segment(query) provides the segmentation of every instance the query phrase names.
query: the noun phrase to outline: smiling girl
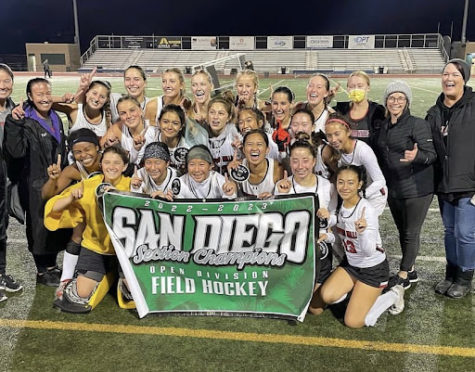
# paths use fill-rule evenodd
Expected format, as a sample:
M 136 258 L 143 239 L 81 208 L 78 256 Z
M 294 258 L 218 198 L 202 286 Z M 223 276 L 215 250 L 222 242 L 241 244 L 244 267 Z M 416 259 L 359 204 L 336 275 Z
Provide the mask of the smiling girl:
M 381 245 L 381 241 L 377 214 L 368 201 L 359 195 L 365 191 L 365 168 L 349 165 L 340 168 L 337 172 L 337 191 L 343 201 L 341 207 L 337 212 L 337 220 L 336 231 L 343 243 L 345 250 L 345 258 L 340 265 L 330 276 L 315 294 L 310 306 L 311 310 L 322 310 L 326 304 L 334 304 L 342 301 L 351 293 L 345 313 L 344 320 L 345 325 L 351 328 L 359 328 L 365 326 L 374 326 L 381 314 L 388 309 L 394 315 L 404 311 L 404 288 L 400 285 L 395 286 L 385 294 L 381 295 L 383 289 L 387 284 L 389 273 L 389 267 L 384 250 Z
M 218 173 L 223 174 L 225 173 L 227 164 L 232 161 L 235 150 L 233 146 L 233 141 L 240 138 L 239 134 L 233 122 L 234 107 L 231 100 L 221 97 L 216 97 L 211 100 L 209 105 L 207 122 L 208 126 L 209 134 L 208 146 L 211 152 L 215 164 L 217 168 Z
M 102 174 L 90 178 L 68 188 L 58 195 L 50 199 L 45 206 L 45 226 L 51 230 L 75 226 L 80 222 L 84 222 L 86 227 L 83 233 L 79 258 L 76 266 L 77 276 L 65 287 L 62 298 L 58 299 L 54 302 L 55 306 L 66 312 L 79 313 L 84 313 L 88 312 L 101 301 L 107 292 L 104 287 L 109 287 L 110 283 L 107 279 L 103 281 L 116 262 L 115 252 L 101 214 L 96 197 L 96 190 L 99 185 L 105 183 L 118 190 L 125 191 L 130 190 L 130 179 L 122 174 L 127 167 L 128 158 L 124 150 L 117 146 L 112 146 L 105 149 L 101 161 Z
M 139 103 L 136 99 L 130 96 L 124 96 L 119 99 L 117 106 L 120 118 L 120 121 L 112 125 L 107 132 L 101 139 L 101 147 L 107 147 L 119 143 L 123 149 L 129 153 L 129 159 L 131 163 L 140 164 L 143 154 L 144 145 L 156 141 L 157 131 L 155 126 L 147 126 L 143 117 L 143 112 Z

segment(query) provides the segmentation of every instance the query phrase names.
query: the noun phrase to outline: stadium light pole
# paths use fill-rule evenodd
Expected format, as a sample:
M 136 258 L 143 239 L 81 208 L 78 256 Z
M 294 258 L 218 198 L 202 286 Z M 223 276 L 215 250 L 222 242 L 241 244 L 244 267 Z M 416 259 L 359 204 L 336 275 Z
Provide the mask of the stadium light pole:
M 462 29 L 461 41 L 462 45 L 465 45 L 466 43 L 466 31 L 468 14 L 469 2 L 469 0 L 465 0 L 464 14 L 463 18 Z
M 75 28 L 74 43 L 80 46 L 79 35 L 78 15 L 77 10 L 77 5 L 76 0 L 73 0 L 73 6 L 74 22 Z

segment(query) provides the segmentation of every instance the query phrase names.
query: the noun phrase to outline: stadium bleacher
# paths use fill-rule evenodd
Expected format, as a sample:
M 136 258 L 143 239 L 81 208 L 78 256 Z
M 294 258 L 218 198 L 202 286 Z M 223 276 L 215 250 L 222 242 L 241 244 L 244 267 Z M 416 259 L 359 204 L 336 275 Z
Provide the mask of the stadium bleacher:
M 310 73 L 316 71 L 332 73 L 346 73 L 357 70 L 363 70 L 368 72 L 401 73 L 432 73 L 439 72 L 445 63 L 446 57 L 444 52 L 436 42 L 420 47 L 378 47 L 357 49 L 343 48 L 302 49 L 298 48 L 283 50 L 261 49 L 241 50 L 218 49 L 214 50 L 166 49 L 140 48 L 136 49 L 116 48 L 109 48 L 110 43 L 99 43 L 93 40 L 90 48 L 83 57 L 83 63 L 81 70 L 89 70 L 96 66 L 105 71 L 122 71 L 129 66 L 136 64 L 141 66 L 148 72 L 159 73 L 170 67 L 176 67 L 189 72 L 194 67 L 206 62 L 220 59 L 215 66 L 217 71 L 227 74 L 234 69 L 240 69 L 239 61 L 235 58 L 224 58 L 244 52 L 246 60 L 252 61 L 255 70 L 260 73 L 281 73 L 284 67 L 287 73 Z M 415 39 L 421 35 L 413 35 Z

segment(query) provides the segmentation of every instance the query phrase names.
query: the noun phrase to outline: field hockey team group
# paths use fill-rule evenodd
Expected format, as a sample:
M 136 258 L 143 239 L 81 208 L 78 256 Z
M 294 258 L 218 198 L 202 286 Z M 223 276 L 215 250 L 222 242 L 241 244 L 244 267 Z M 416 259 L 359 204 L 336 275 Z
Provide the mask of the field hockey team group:
M 414 265 L 419 249 L 421 228 L 434 195 L 437 195 L 445 231 L 446 277 L 434 286 L 437 293 L 458 299 L 470 293 L 475 261 L 475 95 L 466 84 L 470 76 L 469 66 L 463 60 L 450 60 L 442 71 L 442 92 L 424 120 L 411 115 L 412 91 L 404 81 L 394 80 L 387 85 L 381 105 L 369 100 L 370 80 L 366 73 L 357 70 L 348 77 L 346 89 L 331 86 L 327 76 L 318 73 L 308 80 L 305 102 L 296 102 L 292 91 L 287 86 L 271 87 L 268 101 L 258 99 L 258 75 L 252 70 L 241 70 L 235 78 L 234 91 L 214 92 L 211 76 L 204 70 L 198 70 L 191 76 L 191 94 L 186 96 L 184 74 L 176 67 L 162 73 L 162 96 L 146 97 L 147 76 L 140 66 L 130 66 L 124 73 L 125 95 L 113 92 L 108 81 L 94 79 L 95 71 L 81 76 L 77 92 L 60 96 L 53 96 L 50 82 L 42 78 L 31 79 L 26 87 L 27 101 L 15 105 L 10 97 L 15 77 L 8 66 L 0 64 L 0 113 L 2 149 L 0 157 L 0 300 L 7 300 L 6 292 L 20 291 L 22 287 L 6 270 L 7 223 L 9 213 L 25 219 L 27 241 L 37 269 L 37 283 L 57 287 L 54 305 L 65 312 L 82 313 L 92 310 L 91 301 L 117 262 L 96 198 L 96 188 L 103 183 L 121 191 L 133 191 L 168 200 L 250 197 L 264 199 L 286 194 L 315 193 L 319 231 L 315 239 L 321 252 L 319 273 L 309 311 L 315 315 L 335 303 L 346 301 L 345 325 L 355 328 L 374 325 L 384 311 L 397 314 L 404 310 L 404 291 L 419 279 Z M 391 276 L 378 222 L 387 202 L 398 230 L 402 254 L 399 271 Z M 118 288 L 119 304 L 127 308 L 133 307 L 133 299 L 119 266 Z M 349 101 L 330 105 L 337 88 L 348 92 Z M 67 137 L 57 111 L 65 114 L 70 122 Z M 61 270 L 56 263 L 59 250 L 65 250 Z

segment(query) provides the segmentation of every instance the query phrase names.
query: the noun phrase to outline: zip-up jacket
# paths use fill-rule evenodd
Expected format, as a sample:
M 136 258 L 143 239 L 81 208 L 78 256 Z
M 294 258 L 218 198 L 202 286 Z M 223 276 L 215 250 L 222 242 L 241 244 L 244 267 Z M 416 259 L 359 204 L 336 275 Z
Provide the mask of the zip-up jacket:
M 455 199 L 461 196 L 469 196 L 475 194 L 475 94 L 470 87 L 465 87 L 464 93 L 461 99 L 453 106 L 449 109 L 443 104 L 444 96 L 443 92 L 439 97 L 435 105 L 428 110 L 426 120 L 430 123 L 431 127 L 434 144 L 438 159 L 436 163 L 436 192 L 442 194 L 450 194 Z M 447 138 L 445 143 L 442 132 L 442 127 L 447 125 Z M 444 110 L 450 110 L 450 115 L 444 115 Z M 450 118 L 444 122 L 446 116 Z
M 401 199 L 420 197 L 430 194 L 434 192 L 434 173 L 433 164 L 436 160 L 437 156 L 433 146 L 432 137 L 429 123 L 422 119 L 412 116 L 407 109 L 398 119 L 396 123 L 392 124 L 389 117 L 383 123 L 375 142 L 377 150 L 378 159 L 388 187 L 389 196 L 394 198 Z M 406 150 L 413 150 L 416 143 L 418 150 L 415 159 L 411 162 L 402 162 Z

